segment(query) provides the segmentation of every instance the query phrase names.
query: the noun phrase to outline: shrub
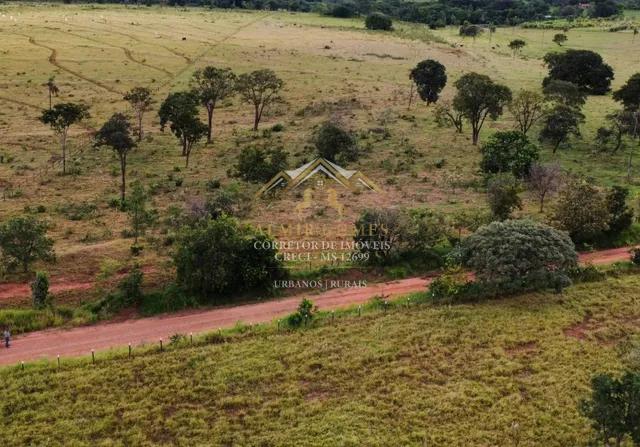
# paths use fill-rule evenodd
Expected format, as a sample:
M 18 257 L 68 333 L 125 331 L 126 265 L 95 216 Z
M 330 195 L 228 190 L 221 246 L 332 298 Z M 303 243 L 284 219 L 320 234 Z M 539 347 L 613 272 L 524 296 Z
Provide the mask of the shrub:
M 620 378 L 616 378 L 609 374 L 601 374 L 593 377 L 591 384 L 592 390 L 590 399 L 582 401 L 580 405 L 581 413 L 592 420 L 592 427 L 595 432 L 595 441 L 608 445 L 620 446 L 623 440 L 627 437 L 636 445 L 640 444 L 640 373 L 627 371 Z
M 637 266 L 640 266 L 640 248 L 633 248 L 630 252 L 630 258 L 632 263 Z
M 406 235 L 407 224 L 406 217 L 400 211 L 393 209 L 369 209 L 363 211 L 355 223 L 355 232 L 354 241 L 356 245 L 356 251 L 362 254 L 365 263 L 377 265 L 384 265 L 390 263 L 396 259 L 401 250 L 401 245 Z
M 331 161 L 344 162 L 355 161 L 358 157 L 358 149 L 355 137 L 348 131 L 343 128 L 339 123 L 328 121 L 320 126 L 314 137 L 314 142 L 319 155 Z
M 556 226 L 568 232 L 573 241 L 577 244 L 591 243 L 601 237 L 608 228 L 611 215 L 608 209 L 606 197 L 595 187 L 584 179 L 575 179 L 566 185 L 560 193 L 554 211 L 553 220 Z
M 136 264 L 127 275 L 119 284 L 119 292 L 121 293 L 124 303 L 128 305 L 133 304 L 137 304 L 141 302 L 143 297 L 142 287 L 143 277 L 143 273 L 139 266 Z
M 508 172 L 512 173 L 517 178 L 523 178 L 527 176 L 533 162 L 537 160 L 539 156 L 539 150 L 536 145 L 530 143 L 527 137 L 523 133 L 516 131 L 500 131 L 492 135 L 486 143 L 481 147 L 482 157 L 480 165 L 481 170 L 488 174 L 492 174 Z
M 522 208 L 522 202 L 519 196 L 520 187 L 517 181 L 512 174 L 506 174 L 504 173 L 495 175 L 489 180 L 487 190 L 487 198 L 489 206 L 494 217 L 499 220 L 505 220 L 509 218 L 514 210 Z
M 33 307 L 36 309 L 42 309 L 46 307 L 50 304 L 49 297 L 49 281 L 47 273 L 45 272 L 38 271 L 33 282 L 31 283 L 32 299 Z
M 314 317 L 317 311 L 317 307 L 315 307 L 311 301 L 305 298 L 300 303 L 296 311 L 287 317 L 287 324 L 291 327 L 298 327 L 309 324 Z
M 391 18 L 384 14 L 377 12 L 367 15 L 365 21 L 365 25 L 367 29 L 376 30 L 392 30 L 393 27 Z
M 232 175 L 248 182 L 262 183 L 268 181 L 276 174 L 287 167 L 287 158 L 288 154 L 281 148 L 267 149 L 263 149 L 259 147 L 251 146 L 243 149 L 238 157 L 237 163 L 235 167 L 235 171 Z
M 286 273 L 281 261 L 277 259 L 273 241 L 267 236 L 257 232 L 251 227 L 239 224 L 234 218 L 222 216 L 216 220 L 205 218 L 192 227 L 184 228 L 178 239 L 178 246 L 173 256 L 177 272 L 177 282 L 186 292 L 198 297 L 207 302 L 216 302 L 221 295 L 230 294 L 257 289 L 272 290 L 273 281 L 285 277 Z
M 453 259 L 472 269 L 481 282 L 496 285 L 501 291 L 512 292 L 549 288 L 560 288 L 569 283 L 567 272 L 577 265 L 577 254 L 573 243 L 567 234 L 541 223 L 527 220 L 510 220 L 503 222 L 494 222 L 480 228 L 477 232 L 465 239 L 452 255 Z

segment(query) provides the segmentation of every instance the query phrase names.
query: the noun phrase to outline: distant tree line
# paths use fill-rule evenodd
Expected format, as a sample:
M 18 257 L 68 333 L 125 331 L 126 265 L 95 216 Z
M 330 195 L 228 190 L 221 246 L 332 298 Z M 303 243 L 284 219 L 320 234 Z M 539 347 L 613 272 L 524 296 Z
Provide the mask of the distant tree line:
M 401 20 L 428 24 L 432 28 L 442 27 L 448 25 L 459 25 L 465 22 L 480 24 L 515 25 L 524 22 L 544 19 L 551 15 L 562 17 L 574 17 L 583 13 L 576 0 L 513 0 L 509 1 L 489 0 L 440 0 L 436 1 L 382 0 L 252 0 L 141 0 L 137 1 L 123 0 L 93 0 L 97 3 L 140 4 L 150 6 L 158 4 L 172 6 L 195 6 L 231 9 L 285 10 L 304 12 L 316 12 L 343 18 L 369 15 L 373 13 L 380 13 Z M 608 17 L 621 14 L 621 2 L 614 0 L 595 0 L 589 8 L 587 14 L 593 17 Z M 627 0 L 627 7 L 636 5 L 640 0 Z M 62 0 L 66 3 L 74 3 L 74 0 Z

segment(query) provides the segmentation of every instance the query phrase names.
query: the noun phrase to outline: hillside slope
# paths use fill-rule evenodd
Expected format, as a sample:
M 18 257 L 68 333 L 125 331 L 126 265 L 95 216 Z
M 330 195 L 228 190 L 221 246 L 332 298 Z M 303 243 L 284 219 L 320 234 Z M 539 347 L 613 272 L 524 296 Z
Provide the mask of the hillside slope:
M 513 445 L 513 437 L 520 437 L 520 446 L 554 446 L 583 445 L 589 437 L 589 424 L 577 412 L 578 401 L 587 395 L 590 376 L 599 371 L 615 371 L 622 366 L 617 347 L 622 341 L 639 333 L 640 310 L 637 295 L 640 277 L 626 277 L 572 287 L 563 295 L 537 294 L 473 305 L 400 307 L 390 311 L 336 319 L 335 323 L 290 333 L 259 332 L 228 343 L 178 348 L 128 359 L 98 360 L 96 365 L 63 363 L 61 371 L 49 366 L 12 367 L 1 370 L 2 394 L 0 409 L 4 423 L 0 436 L 2 445 L 167 445 L 327 445 L 421 445 Z

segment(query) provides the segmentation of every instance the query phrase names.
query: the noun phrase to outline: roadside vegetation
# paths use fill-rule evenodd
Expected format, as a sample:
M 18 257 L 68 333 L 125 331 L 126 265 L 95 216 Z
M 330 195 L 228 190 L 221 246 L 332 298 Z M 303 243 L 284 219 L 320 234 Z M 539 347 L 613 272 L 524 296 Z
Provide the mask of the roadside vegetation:
M 422 445 L 426 442 L 471 445 L 496 444 L 530 446 L 543 444 L 551 446 L 582 445 L 602 437 L 587 413 L 605 402 L 607 392 L 592 395 L 591 378 L 608 373 L 616 381 L 624 370 L 637 371 L 638 344 L 636 291 L 640 285 L 636 275 L 625 275 L 577 285 L 560 294 L 539 293 L 458 306 L 430 305 L 426 293 L 388 303 L 380 296 L 364 307 L 330 313 L 313 311 L 312 303 L 302 304 L 298 312 L 304 322 L 292 327 L 281 324 L 246 326 L 212 333 L 190 341 L 188 334 L 175 334 L 160 353 L 158 346 L 134 348 L 131 360 L 126 350 L 97 354 L 95 359 L 61 359 L 61 366 L 39 362 L 0 369 L 3 388 L 2 410 L 5 424 L 0 439 L 6 445 L 52 442 L 92 445 L 96 439 L 114 443 L 210 442 L 213 437 L 223 443 L 256 443 L 282 445 L 389 444 Z M 607 390 L 607 378 L 594 379 L 595 390 Z

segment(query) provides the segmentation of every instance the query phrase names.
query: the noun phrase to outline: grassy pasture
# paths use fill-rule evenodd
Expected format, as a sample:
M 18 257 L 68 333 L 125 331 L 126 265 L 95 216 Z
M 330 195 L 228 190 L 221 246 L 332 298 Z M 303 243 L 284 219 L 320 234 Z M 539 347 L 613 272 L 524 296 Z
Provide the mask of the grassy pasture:
M 597 372 L 621 370 L 625 358 L 621 347 L 638 336 L 638 289 L 640 281 L 636 275 L 571 287 L 564 295 L 536 294 L 472 305 L 434 306 L 423 304 L 338 318 L 335 322 L 289 333 L 260 327 L 227 343 L 170 348 L 164 353 L 137 354 L 130 361 L 122 356 L 108 360 L 99 352 L 96 366 L 88 360 L 62 359 L 62 370 L 44 363 L 0 369 L 2 385 L 0 442 L 4 445 L 107 445 L 386 446 L 392 445 L 507 446 L 585 446 L 590 436 L 588 421 L 579 415 L 576 404 L 588 394 L 590 377 Z
M 206 180 L 220 179 L 224 185 L 233 181 L 226 176 L 241 148 L 250 144 L 281 145 L 289 152 L 291 167 L 314 157 L 309 141 L 317 124 L 336 114 L 351 128 L 360 132 L 365 155 L 355 165 L 384 189 L 379 195 L 340 193 L 346 211 L 341 220 L 332 209 L 313 209 L 318 224 L 349 225 L 361 209 L 372 204 L 427 205 L 446 211 L 484 205 L 477 172 L 478 150 L 469 143 L 469 136 L 435 126 L 431 110 L 418 103 L 407 111 L 408 70 L 423 58 L 435 58 L 448 68 L 449 83 L 443 94 L 444 99 L 453 97 L 453 81 L 468 70 L 485 73 L 513 88 L 537 88 L 545 73 L 540 57 L 553 48 L 552 31 L 500 27 L 489 42 L 487 32 L 475 40 L 461 41 L 455 28 L 431 31 L 420 25 L 398 23 L 393 33 L 366 31 L 360 19 L 341 20 L 314 15 L 279 12 L 70 5 L 0 5 L 0 35 L 3 65 L 0 75 L 0 178 L 13 184 L 5 200 L 0 200 L 0 219 L 44 206 L 40 216 L 49 220 L 60 262 L 48 268 L 54 277 L 88 278 L 100 271 L 105 258 L 127 263 L 129 242 L 120 235 L 127 227 L 126 216 L 107 205 L 118 193 L 117 161 L 110 152 L 93 150 L 88 132 L 98 127 L 112 112 L 128 110 L 121 93 L 138 84 L 152 87 L 159 103 L 169 91 L 186 88 L 193 69 L 209 64 L 230 67 L 239 73 L 266 67 L 274 69 L 286 82 L 285 103 L 270 109 L 261 128 L 283 123 L 285 129 L 268 137 L 250 132 L 251 108 L 234 97 L 216 111 L 215 143 L 195 149 L 190 169 L 185 169 L 174 136 L 160 133 L 155 109 L 144 118 L 148 136 L 130 158 L 129 180 L 139 179 L 154 190 L 153 204 L 163 212 L 172 206 L 182 207 L 195 196 L 206 195 Z M 609 96 L 590 98 L 585 109 L 587 116 L 583 140 L 557 156 L 565 168 L 588 174 L 604 185 L 625 182 L 624 153 L 613 157 L 595 152 L 591 141 L 605 114 L 615 107 Z M 55 101 L 85 101 L 91 105 L 92 118 L 72 131 L 71 150 L 75 174 L 59 176 L 58 145 L 50 130 L 36 119 L 48 102 L 46 90 L 42 85 L 53 74 L 62 92 Z M 633 41 L 630 32 L 612 33 L 600 28 L 570 30 L 567 46 L 598 50 L 616 71 L 615 88 L 639 68 L 640 38 Z M 256 201 L 248 220 L 255 222 L 296 223 L 292 210 L 299 197 L 276 201 Z M 71 221 L 64 211 L 69 205 L 85 203 L 97 207 L 90 217 Z M 164 267 L 164 251 L 146 250 L 142 262 Z M 505 46 L 516 36 L 528 42 L 522 54 L 514 58 Z M 513 126 L 507 115 L 497 122 L 485 125 L 483 135 Z M 388 139 L 374 132 L 381 127 L 390 130 Z M 524 213 L 535 213 L 535 205 L 529 199 Z M 241 185 L 252 194 L 260 185 Z

